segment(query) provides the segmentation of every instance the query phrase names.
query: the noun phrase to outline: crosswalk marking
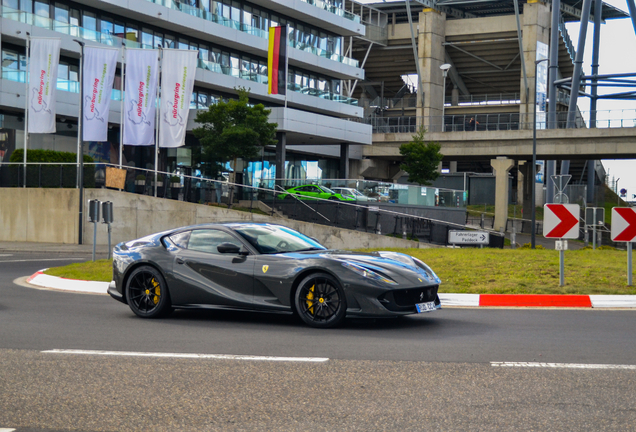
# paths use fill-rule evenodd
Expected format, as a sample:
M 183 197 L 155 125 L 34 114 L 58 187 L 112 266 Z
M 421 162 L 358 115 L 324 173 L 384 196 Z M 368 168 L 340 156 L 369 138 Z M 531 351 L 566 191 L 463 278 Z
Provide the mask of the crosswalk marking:
M 110 351 L 88 350 L 69 350 L 55 349 L 53 350 L 42 351 L 42 353 L 61 354 L 90 355 L 117 356 L 146 357 L 178 358 L 201 359 L 237 360 L 256 361 L 271 361 L 294 362 L 326 362 L 330 358 L 300 357 L 288 357 L 266 356 L 214 354 L 169 353 L 128 352 L 124 351 Z
M 545 368 L 561 368 L 584 369 L 617 369 L 636 370 L 636 365 L 627 365 L 605 364 L 587 364 L 565 363 L 552 363 L 530 362 L 491 362 L 491 366 L 496 367 L 522 367 Z

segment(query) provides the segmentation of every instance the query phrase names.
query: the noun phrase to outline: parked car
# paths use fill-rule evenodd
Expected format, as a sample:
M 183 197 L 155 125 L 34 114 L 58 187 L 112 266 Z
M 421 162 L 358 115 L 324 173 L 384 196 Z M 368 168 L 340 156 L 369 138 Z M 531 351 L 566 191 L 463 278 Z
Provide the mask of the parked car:
M 340 187 L 332 187 L 331 189 L 336 192 L 347 198 L 351 198 L 357 201 L 362 202 L 371 202 L 373 201 L 378 202 L 377 198 L 368 197 L 361 192 L 354 188 Z
M 441 281 L 428 266 L 417 258 L 395 252 L 375 252 L 365 253 L 337 250 L 329 250 L 312 238 L 285 226 L 265 223 L 236 222 L 186 226 L 118 244 L 114 249 L 113 278 L 107 292 L 115 299 L 126 304 L 138 317 L 151 318 L 165 316 L 175 308 L 189 309 L 197 308 L 295 313 L 309 326 L 326 328 L 338 325 L 347 317 L 392 317 L 434 311 L 441 308 L 437 292 Z
M 304 200 L 315 200 L 320 199 L 346 201 L 355 201 L 355 199 L 346 197 L 324 186 L 318 185 L 303 185 L 286 189 L 286 193 L 282 193 L 278 195 L 278 199 L 292 199 L 296 198 Z M 290 195 L 294 193 L 294 196 Z

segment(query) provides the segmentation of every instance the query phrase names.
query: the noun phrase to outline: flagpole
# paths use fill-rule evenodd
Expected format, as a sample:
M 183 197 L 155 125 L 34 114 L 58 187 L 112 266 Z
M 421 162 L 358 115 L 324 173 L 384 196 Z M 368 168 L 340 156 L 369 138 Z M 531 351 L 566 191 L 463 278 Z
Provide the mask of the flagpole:
M 25 104 L 24 125 L 24 142 L 23 165 L 23 188 L 26 188 L 27 155 L 28 139 L 28 114 L 29 110 L 30 94 L 28 84 L 29 86 L 30 58 L 30 34 L 28 31 L 26 34 L 26 60 L 25 83 L 26 100 Z
M 288 48 L 288 28 L 286 23 L 285 28 L 285 82 L 285 89 L 284 87 L 285 93 L 285 106 L 284 104 L 285 109 L 287 108 L 287 104 L 288 82 L 288 61 L 289 57 Z
M 160 112 L 160 105 L 156 110 L 156 119 L 155 142 L 155 162 L 154 185 L 154 196 L 157 197 L 157 175 L 158 165 L 159 143 Z M 160 86 L 161 78 L 163 50 L 160 45 L 158 46 L 159 62 L 157 86 L 157 96 L 156 101 L 159 102 L 161 95 L 161 90 Z
M 122 51 L 121 72 L 122 70 L 121 79 L 120 106 L 120 132 L 119 155 L 119 168 L 122 169 L 123 153 L 123 141 L 124 119 L 125 103 L 124 99 L 125 75 L 125 59 L 126 49 L 124 41 L 122 39 Z
M 83 194 L 84 190 L 83 167 L 83 142 L 82 131 L 83 109 L 83 73 L 84 51 L 85 42 L 74 39 L 74 41 L 80 45 L 79 80 L 79 103 L 78 126 L 78 146 L 77 150 L 78 172 L 79 202 L 79 213 L 78 236 L 78 244 L 83 244 Z

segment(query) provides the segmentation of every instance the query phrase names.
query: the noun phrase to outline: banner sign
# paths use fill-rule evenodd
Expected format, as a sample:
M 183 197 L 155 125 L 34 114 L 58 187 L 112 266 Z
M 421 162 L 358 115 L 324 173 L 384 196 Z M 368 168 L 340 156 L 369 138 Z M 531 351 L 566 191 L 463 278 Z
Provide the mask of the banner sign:
M 82 82 L 84 99 L 83 110 L 83 123 L 82 128 L 84 141 L 107 141 L 109 109 L 119 50 L 111 48 L 84 47 Z
M 162 89 L 160 114 L 159 147 L 179 147 L 184 145 L 186 128 L 196 71 L 198 51 L 192 50 L 179 50 L 167 49 L 163 51 L 161 90 Z
M 535 101 L 537 112 L 537 116 L 535 120 L 537 122 L 536 129 L 546 129 L 546 111 L 548 74 L 548 62 L 543 62 L 536 64 L 536 69 L 537 75 L 535 78 L 536 82 L 535 93 Z M 537 41 L 536 60 L 543 60 L 548 58 L 549 47 L 547 44 Z
M 142 49 L 127 49 L 125 59 L 126 64 L 125 85 L 123 145 L 152 145 L 156 142 L 154 132 L 155 126 L 156 107 L 158 76 L 158 54 L 156 50 Z
M 28 124 L 27 133 L 56 133 L 56 90 L 61 39 L 57 38 L 30 38 L 30 56 L 29 90 L 27 96 L 29 100 Z

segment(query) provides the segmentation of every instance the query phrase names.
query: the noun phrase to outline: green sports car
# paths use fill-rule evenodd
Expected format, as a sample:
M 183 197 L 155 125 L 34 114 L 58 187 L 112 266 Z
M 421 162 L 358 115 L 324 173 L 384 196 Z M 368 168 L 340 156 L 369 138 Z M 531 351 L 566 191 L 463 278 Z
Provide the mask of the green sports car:
M 287 193 L 282 193 L 278 195 L 278 199 L 292 199 L 296 198 L 304 200 L 316 200 L 321 199 L 328 200 L 351 201 L 355 202 L 355 199 L 343 196 L 342 194 L 334 192 L 334 191 L 324 186 L 314 185 L 303 185 L 286 189 Z M 290 194 L 296 195 L 294 197 Z

